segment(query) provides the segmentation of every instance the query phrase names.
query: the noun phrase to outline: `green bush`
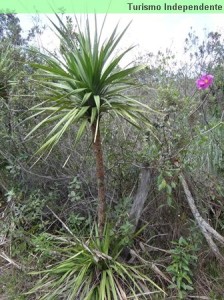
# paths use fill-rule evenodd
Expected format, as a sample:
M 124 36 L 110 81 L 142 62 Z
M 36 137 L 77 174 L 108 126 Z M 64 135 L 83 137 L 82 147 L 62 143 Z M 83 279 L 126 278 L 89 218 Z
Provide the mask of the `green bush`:
M 175 247 L 170 251 L 172 259 L 171 264 L 167 267 L 167 271 L 172 275 L 172 280 L 173 284 L 168 287 L 172 289 L 177 289 L 178 293 L 178 299 L 184 299 L 188 292 L 193 290 L 193 285 L 192 278 L 193 274 L 191 268 L 195 263 L 198 257 L 195 255 L 194 246 L 190 241 L 180 237 L 178 241 L 173 243 Z

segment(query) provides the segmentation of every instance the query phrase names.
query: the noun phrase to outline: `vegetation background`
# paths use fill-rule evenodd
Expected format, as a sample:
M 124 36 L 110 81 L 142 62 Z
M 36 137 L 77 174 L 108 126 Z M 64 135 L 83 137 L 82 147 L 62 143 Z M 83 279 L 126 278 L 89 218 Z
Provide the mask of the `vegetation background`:
M 221 32 L 208 32 L 202 42 L 193 30 L 186 37 L 184 50 L 189 59 L 180 65 L 171 48 L 156 54 L 148 53 L 137 59 L 132 67 L 137 71 L 137 66 L 144 65 L 137 73 L 126 73 L 128 80 L 134 82 L 133 87 L 123 91 L 124 99 L 133 99 L 146 105 L 137 125 L 133 119 L 133 115 L 125 116 L 128 122 L 109 114 L 102 118 L 100 127 L 104 161 L 105 183 L 106 218 L 99 229 L 98 185 L 92 146 L 94 138 L 89 131 L 82 131 L 82 138 L 76 146 L 75 139 L 80 124 L 72 124 L 51 152 L 40 157 L 36 164 L 33 155 L 42 144 L 48 133 L 51 125 L 44 127 L 25 138 L 43 119 L 38 114 L 31 118 L 31 108 L 43 101 L 47 87 L 38 81 L 42 74 L 37 65 L 48 65 L 44 55 L 54 55 L 55 60 L 61 59 L 61 55 L 72 48 L 63 42 L 73 40 L 79 55 L 80 45 L 75 19 L 68 17 L 58 26 L 61 33 L 60 54 L 37 51 L 30 46 L 33 38 L 46 29 L 38 23 L 25 35 L 22 30 L 18 16 L 13 14 L 0 14 L 0 225 L 0 299 L 103 299 L 224 299 L 223 279 L 223 265 L 224 187 L 223 183 L 224 161 L 223 117 L 224 105 L 224 43 Z M 211 74 L 215 77 L 212 86 L 205 90 L 197 90 L 195 82 L 203 74 Z M 118 62 L 111 71 L 115 73 L 123 72 Z M 59 79 L 55 77 L 52 82 L 57 84 Z M 147 114 L 146 106 L 153 109 Z M 97 98 L 93 107 L 98 108 Z M 57 88 L 53 92 L 62 93 Z M 47 117 L 45 110 L 42 114 Z

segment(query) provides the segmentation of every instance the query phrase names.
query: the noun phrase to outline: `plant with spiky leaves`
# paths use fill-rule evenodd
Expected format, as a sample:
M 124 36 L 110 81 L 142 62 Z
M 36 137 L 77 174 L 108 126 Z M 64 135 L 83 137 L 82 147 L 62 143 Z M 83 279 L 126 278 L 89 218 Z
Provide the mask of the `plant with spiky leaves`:
M 34 275 L 44 275 L 37 282 L 33 288 L 24 295 L 37 293 L 40 300 L 50 300 L 59 299 L 76 300 L 80 299 L 85 300 L 103 300 L 148 299 L 153 293 L 159 293 L 161 299 L 165 298 L 165 292 L 152 280 L 146 275 L 142 273 L 143 265 L 135 266 L 126 263 L 119 258 L 124 248 L 125 241 L 125 237 L 116 237 L 108 222 L 105 226 L 102 239 L 100 238 L 97 226 L 93 225 L 87 240 L 81 240 L 73 234 L 69 237 L 65 235 L 61 236 L 57 236 L 46 234 L 42 237 L 45 241 L 43 250 L 39 246 L 39 251 L 43 252 L 46 251 L 46 245 L 49 245 L 48 251 L 53 251 L 59 259 L 56 263 L 50 266 L 45 270 L 30 273 Z M 70 229 L 66 229 L 71 233 Z
M 99 31 L 98 30 L 96 16 L 93 37 L 90 28 L 90 23 L 87 17 L 84 32 L 76 18 L 77 26 L 76 38 L 72 37 L 63 21 L 57 16 L 59 22 L 59 26 L 52 22 L 62 44 L 60 56 L 55 56 L 52 54 L 41 54 L 44 64 L 36 64 L 35 67 L 41 70 L 37 79 L 39 83 L 43 86 L 46 93 L 46 100 L 31 109 L 38 111 L 31 116 L 34 117 L 41 114 L 45 116 L 42 121 L 33 128 L 29 134 L 30 135 L 40 127 L 55 122 L 42 145 L 36 153 L 39 153 L 45 150 L 51 150 L 58 143 L 62 136 L 70 126 L 75 123 L 79 125 L 75 141 L 77 142 L 84 133 L 87 127 L 91 128 L 96 164 L 96 173 L 98 188 L 98 222 L 100 235 L 102 234 L 104 226 L 106 214 L 106 199 L 105 192 L 103 155 L 101 143 L 100 128 L 100 121 L 105 113 L 113 114 L 126 120 L 137 128 L 141 128 L 143 124 L 151 125 L 142 112 L 151 111 L 149 107 L 125 95 L 124 91 L 134 84 L 132 75 L 145 67 L 137 66 L 129 67 L 123 70 L 119 69 L 118 65 L 121 60 L 133 47 L 128 48 L 119 55 L 113 58 L 112 56 L 117 46 L 130 24 L 120 33 L 117 33 L 118 25 L 115 28 L 110 36 L 102 43 L 102 32 L 106 17 Z

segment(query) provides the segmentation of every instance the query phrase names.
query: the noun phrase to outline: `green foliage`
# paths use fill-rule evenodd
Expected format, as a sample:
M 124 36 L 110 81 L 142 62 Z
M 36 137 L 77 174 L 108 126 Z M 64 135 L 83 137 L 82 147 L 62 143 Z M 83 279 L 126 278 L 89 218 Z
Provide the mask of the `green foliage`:
M 77 202 L 81 200 L 82 199 L 81 184 L 80 180 L 76 177 L 74 177 L 74 179 L 69 183 L 68 190 L 69 190 L 68 199 L 72 202 Z
M 116 203 L 116 206 L 115 204 L 112 210 L 111 208 L 111 214 L 110 214 L 113 221 L 119 225 L 123 224 L 127 221 L 128 221 L 129 216 L 128 213 L 131 207 L 131 198 L 129 197 L 125 197 L 121 199 Z
M 191 269 L 195 264 L 197 257 L 195 251 L 195 246 L 190 242 L 192 241 L 180 237 L 177 242 L 172 242 L 175 247 L 170 251 L 172 260 L 170 265 L 166 269 L 172 276 L 172 282 L 174 283 L 169 286 L 172 289 L 177 289 L 179 299 L 184 299 L 188 292 L 193 290 L 193 285 L 192 278 L 193 274 Z
M 32 272 L 33 275 L 38 274 L 42 276 L 34 288 L 29 291 L 26 295 L 35 293 L 39 293 L 39 299 L 56 299 L 62 297 L 69 300 L 80 299 L 102 300 L 109 299 L 118 300 L 122 298 L 133 297 L 131 298 L 138 300 L 140 295 L 144 299 L 148 299 L 148 295 L 150 291 L 147 286 L 163 292 L 152 280 L 140 271 L 141 266 L 135 266 L 129 265 L 122 261 L 119 257 L 124 247 L 122 239 L 118 236 L 115 237 L 110 225 L 108 224 L 104 227 L 103 237 L 100 239 L 96 224 L 92 229 L 89 238 L 80 240 L 75 236 L 69 238 L 65 236 L 61 236 L 45 235 L 47 241 L 50 239 L 54 246 L 52 250 L 57 261 L 54 265 L 49 266 L 46 270 L 38 272 Z M 43 242 L 43 253 L 47 245 Z
M 92 223 L 92 219 L 91 216 L 87 217 L 82 215 L 79 213 L 72 213 L 74 212 L 70 213 L 67 219 L 67 223 L 69 227 L 74 232 L 78 235 L 80 236 L 83 234 L 84 236 L 86 232 L 89 228 Z
M 1 222 L 0 227 L 2 235 L 6 235 L 10 242 L 10 255 L 14 256 L 18 256 L 22 255 L 28 251 L 30 247 L 30 239 L 31 235 L 40 233 L 49 225 L 49 221 L 45 212 L 46 206 L 49 202 L 53 202 L 54 198 L 51 194 L 43 196 L 39 190 L 34 191 L 28 196 L 22 192 L 17 188 L 15 188 L 8 191 L 5 195 L 7 204 L 5 210 L 5 215 L 4 222 Z M 25 257 L 24 260 L 25 260 L 29 257 Z
M 173 191 L 176 187 L 176 183 L 175 181 L 171 179 L 172 181 L 170 182 L 166 180 L 163 176 L 165 174 L 160 173 L 160 174 L 157 179 L 158 191 L 160 191 L 164 190 L 166 194 L 167 200 L 167 205 L 172 207 L 173 205 L 173 197 L 172 195 Z M 170 178 L 170 172 L 165 172 L 166 176 L 168 174 Z
M 43 211 L 46 205 L 49 200 L 46 196 L 41 195 L 40 191 L 38 190 L 31 193 L 28 199 L 22 199 L 22 195 L 18 193 L 18 194 L 12 189 L 6 193 L 7 201 L 12 202 L 10 214 L 11 214 L 11 220 L 16 228 L 23 227 L 27 231 L 31 231 L 29 232 L 35 231 L 39 228 L 40 230 L 43 225 Z
M 32 108 L 35 112 L 31 119 L 40 115 L 44 117 L 30 132 L 27 137 L 31 135 L 41 126 L 55 124 L 48 134 L 43 144 L 38 152 L 48 149 L 52 149 L 58 142 L 70 126 L 76 122 L 79 126 L 76 135 L 76 141 L 78 141 L 84 133 L 88 124 L 96 126 L 96 132 L 98 131 L 100 119 L 104 113 L 112 113 L 117 117 L 121 117 L 140 129 L 143 123 L 150 127 L 150 123 L 143 113 L 151 111 L 149 107 L 125 95 L 123 92 L 135 84 L 131 76 L 143 68 L 143 66 L 137 66 L 119 70 L 118 65 L 121 60 L 132 48 L 130 48 L 114 58 L 111 58 L 121 39 L 126 31 L 128 26 L 119 34 L 117 34 L 118 25 L 106 41 L 101 42 L 101 35 L 104 25 L 98 30 L 96 18 L 95 20 L 93 40 L 88 17 L 83 31 L 77 19 L 77 28 L 76 39 L 71 38 L 70 31 L 57 15 L 60 27 L 52 22 L 55 29 L 63 45 L 60 55 L 63 56 L 46 55 L 42 54 L 41 58 L 44 62 L 43 66 L 40 64 L 32 65 L 40 71 L 37 77 L 39 84 L 44 87 L 44 102 Z
M 52 262 L 54 262 L 56 256 L 57 256 L 56 252 L 53 251 L 54 247 L 54 238 L 49 234 L 43 231 L 39 234 L 32 235 L 30 239 L 30 252 L 31 256 L 35 255 L 35 265 L 36 263 L 35 269 L 38 268 L 42 268 L 43 266 Z
M 131 206 L 131 201 L 130 197 L 126 197 L 122 199 L 115 205 L 113 210 L 111 210 L 110 216 L 113 221 L 114 225 L 114 226 L 111 230 L 113 234 L 115 239 L 121 240 L 122 244 L 123 247 L 130 246 L 133 242 L 133 230 L 134 226 L 130 223 L 128 211 L 129 213 Z
M 177 167 L 176 169 L 174 165 L 173 167 L 169 161 L 163 165 L 162 169 L 159 170 L 159 174 L 157 178 L 157 186 L 158 192 L 163 193 L 165 193 L 164 194 L 166 198 L 166 204 L 162 204 L 160 207 L 166 205 L 167 205 L 171 207 L 175 207 L 175 191 L 177 187 L 178 183 L 178 173 L 179 171 Z

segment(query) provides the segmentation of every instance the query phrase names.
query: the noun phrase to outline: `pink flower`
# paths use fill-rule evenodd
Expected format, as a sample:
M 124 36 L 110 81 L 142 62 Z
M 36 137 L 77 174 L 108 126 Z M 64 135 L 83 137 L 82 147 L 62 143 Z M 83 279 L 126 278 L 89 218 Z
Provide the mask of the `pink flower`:
M 206 89 L 210 86 L 212 85 L 214 78 L 215 77 L 209 74 L 206 75 L 202 75 L 196 82 L 196 85 L 199 90 L 201 90 L 202 88 L 202 90 Z

